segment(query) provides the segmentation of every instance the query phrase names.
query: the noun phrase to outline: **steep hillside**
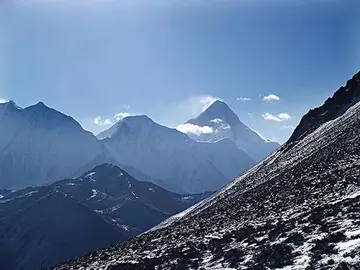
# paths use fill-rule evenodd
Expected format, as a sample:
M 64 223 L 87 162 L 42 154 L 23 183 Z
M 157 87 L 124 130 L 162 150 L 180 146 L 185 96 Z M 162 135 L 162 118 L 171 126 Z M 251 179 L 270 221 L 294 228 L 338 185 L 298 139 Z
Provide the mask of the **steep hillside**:
M 110 164 L 104 164 L 96 167 L 92 170 L 85 173 L 80 177 L 73 179 L 58 181 L 51 185 L 54 189 L 74 198 L 89 208 L 95 211 L 107 220 L 115 225 L 120 229 L 124 229 L 127 236 L 134 236 L 156 225 L 170 216 L 183 210 L 191 206 L 212 194 L 212 192 L 199 194 L 183 195 L 170 192 L 152 183 L 148 182 L 139 181 L 135 179 L 126 172 L 118 167 Z
M 300 123 L 294 132 L 288 142 L 293 142 L 300 139 L 313 131 L 317 128 L 324 123 L 334 119 L 346 112 L 349 107 L 357 103 L 360 99 L 360 72 L 357 72 L 351 79 L 347 81 L 346 85 L 341 87 L 333 96 L 327 99 L 323 105 L 317 108 L 310 110 L 307 114 L 303 116 Z
M 0 204 L 0 269 L 38 269 L 42 267 L 46 267 L 59 262 L 67 260 L 75 256 L 83 255 L 91 251 L 108 246 L 117 242 L 125 240 L 127 237 L 119 230 L 114 226 L 107 222 L 96 213 L 78 202 L 74 199 L 54 190 L 50 188 L 43 188 L 38 190 L 27 190 L 17 194 L 12 198 L 6 196 Z
M 88 267 L 114 269 L 152 269 L 156 266 L 161 269 L 248 269 L 359 269 L 360 261 L 360 216 L 359 212 L 360 202 L 360 136 L 358 131 L 360 127 L 360 103 L 344 103 L 342 99 L 335 98 L 332 102 L 341 105 L 345 112 L 334 118 L 325 120 L 312 126 L 317 127 L 296 140 L 284 145 L 272 155 L 216 194 L 186 211 L 170 219 L 149 232 L 129 241 L 75 260 L 56 268 L 61 269 Z

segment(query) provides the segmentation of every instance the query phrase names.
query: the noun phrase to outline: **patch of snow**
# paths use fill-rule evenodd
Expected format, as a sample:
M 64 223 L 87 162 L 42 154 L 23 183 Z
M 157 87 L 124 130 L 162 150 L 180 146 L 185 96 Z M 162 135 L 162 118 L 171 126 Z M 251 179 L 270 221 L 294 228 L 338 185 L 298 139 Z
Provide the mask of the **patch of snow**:
M 93 194 L 91 195 L 93 196 L 89 197 L 89 200 L 96 197 L 98 193 L 99 192 L 95 189 L 92 189 Z
M 352 238 L 351 237 L 360 235 L 360 228 L 359 230 L 351 231 L 347 231 L 344 233 L 348 238 Z
M 89 173 L 87 176 L 86 174 L 86 178 L 90 178 L 90 181 L 96 182 L 95 178 L 94 180 L 94 174 L 95 176 L 96 172 L 93 172 Z
M 124 230 L 129 231 L 130 231 L 129 226 L 123 224 L 120 225 Z
M 97 172 L 92 172 L 88 174 L 84 177 L 91 177 L 95 175 L 96 173 Z
M 71 186 L 75 186 L 76 184 L 72 182 L 68 183 L 65 185 Z
M 360 247 L 360 238 L 358 239 L 350 240 L 345 242 L 341 242 L 337 244 L 337 247 L 339 251 L 344 251 L 348 252 L 355 249 Z
M 131 192 L 133 196 L 137 199 L 139 199 L 139 198 L 133 191 Z
M 23 198 L 29 196 L 30 196 L 35 193 L 39 191 L 37 190 L 33 191 L 32 191 L 20 196 L 10 199 L 2 201 L 0 201 L 0 203 L 4 203 L 17 199 Z

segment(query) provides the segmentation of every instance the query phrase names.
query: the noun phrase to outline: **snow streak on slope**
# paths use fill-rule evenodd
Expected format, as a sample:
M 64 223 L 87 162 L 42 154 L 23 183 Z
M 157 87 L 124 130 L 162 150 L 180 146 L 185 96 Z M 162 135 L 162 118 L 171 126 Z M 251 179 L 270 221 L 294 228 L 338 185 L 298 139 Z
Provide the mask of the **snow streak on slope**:
M 162 269 L 254 269 L 355 269 L 360 263 L 360 214 L 359 210 L 360 206 L 360 136 L 358 132 L 360 128 L 360 103 L 351 107 L 342 116 L 324 123 L 296 143 L 286 144 L 271 156 L 215 195 L 175 218 L 139 237 L 127 242 L 73 261 L 58 268 L 60 269 L 88 267 L 115 269 L 151 269 L 155 267 Z

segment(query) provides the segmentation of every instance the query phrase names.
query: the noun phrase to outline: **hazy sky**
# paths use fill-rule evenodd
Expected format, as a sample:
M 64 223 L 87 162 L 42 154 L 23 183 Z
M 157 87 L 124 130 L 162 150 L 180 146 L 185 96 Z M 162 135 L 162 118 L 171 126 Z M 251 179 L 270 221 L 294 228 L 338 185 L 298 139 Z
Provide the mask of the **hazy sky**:
M 118 1 L 102 0 L 6 0 L 0 2 L 0 100 L 13 100 L 22 107 L 42 100 L 48 105 L 74 117 L 87 129 L 97 133 L 118 119 L 129 114 L 146 114 L 159 123 L 174 127 L 196 115 L 215 98 L 223 99 L 239 116 L 241 120 L 264 137 L 282 142 L 287 139 L 303 114 L 311 108 L 320 104 L 360 68 L 360 21 L 358 0 L 321 1 L 303 0 L 271 1 L 258 1 L 152 0 Z

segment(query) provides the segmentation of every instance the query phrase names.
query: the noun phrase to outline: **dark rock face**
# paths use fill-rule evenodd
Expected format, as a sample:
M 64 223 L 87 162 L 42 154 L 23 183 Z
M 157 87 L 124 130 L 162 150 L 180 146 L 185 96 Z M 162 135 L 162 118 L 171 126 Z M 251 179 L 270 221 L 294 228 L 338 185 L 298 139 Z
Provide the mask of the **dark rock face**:
M 360 101 L 360 71 L 354 75 L 352 79 L 348 80 L 345 86 L 343 86 L 338 90 L 334 93 L 333 97 L 327 99 L 323 105 L 317 108 L 311 110 L 305 115 L 304 115 L 299 124 L 288 141 L 290 143 L 298 140 L 302 138 L 308 134 L 312 132 L 322 124 L 334 119 L 344 113 L 346 109 L 350 107 L 359 101 Z
M 149 229 L 170 216 L 187 208 L 211 194 L 182 195 L 169 192 L 151 183 L 137 181 L 124 171 L 110 164 L 103 164 L 77 178 L 59 181 L 47 186 L 35 188 L 28 188 L 14 192 L 0 190 L 3 197 L 0 198 L 0 269 L 38 269 L 52 265 L 121 242 Z
M 211 195 L 212 192 L 197 194 L 183 195 L 170 192 L 156 185 L 149 182 L 138 181 L 131 176 L 126 172 L 118 167 L 110 164 L 103 164 L 75 179 L 69 179 L 56 182 L 50 186 L 76 199 L 89 208 L 95 211 L 100 215 L 123 231 L 128 237 L 132 237 L 156 225 L 170 216 L 183 210 Z
M 289 267 L 286 269 L 359 269 L 360 261 L 360 154 L 360 116 L 360 103 L 357 103 L 340 116 L 317 129 L 309 132 L 310 136 L 299 138 L 290 147 L 286 144 L 268 158 L 213 196 L 183 213 L 181 218 L 177 219 L 172 218 L 149 232 L 131 240 L 56 267 L 56 269 L 104 268 L 111 269 L 274 269 Z
M 0 189 L 0 199 L 5 196 L 11 193 L 13 191 L 5 189 Z
M 84 255 L 90 251 L 105 247 L 128 238 L 120 232 L 116 227 L 107 222 L 93 211 L 78 202 L 74 199 L 52 189 L 47 187 L 39 190 L 28 190 L 15 199 L 0 204 L 0 269 L 39 269 L 63 261 L 67 260 L 75 256 Z

